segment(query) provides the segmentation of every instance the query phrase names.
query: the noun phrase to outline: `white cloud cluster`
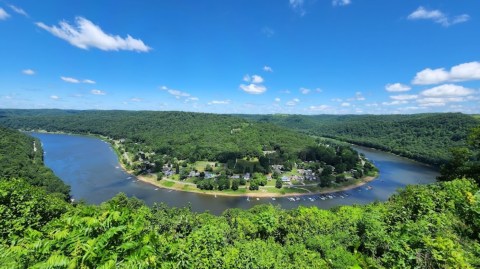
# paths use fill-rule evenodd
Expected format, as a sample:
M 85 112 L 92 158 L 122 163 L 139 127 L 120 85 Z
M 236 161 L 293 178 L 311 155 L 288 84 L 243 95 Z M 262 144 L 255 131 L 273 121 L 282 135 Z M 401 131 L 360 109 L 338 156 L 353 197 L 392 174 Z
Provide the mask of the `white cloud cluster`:
M 342 107 L 347 107 L 351 106 L 351 104 L 347 102 L 344 102 L 342 103 L 341 104 Z
M 92 89 L 94 90 L 91 90 L 91 93 L 94 95 L 106 95 L 106 92 L 96 89 Z
M 351 0 L 332 0 L 332 5 L 335 6 L 346 6 L 350 4 L 351 4 Z
M 62 76 L 59 78 L 64 81 L 70 83 L 76 84 L 80 83 L 91 84 L 96 84 L 96 82 L 92 80 L 88 79 L 80 80 L 72 77 L 68 77 Z
M 391 99 L 400 101 L 409 100 L 417 99 L 418 97 L 418 95 L 411 95 L 406 94 L 402 95 L 398 95 L 390 96 Z
M 53 100 L 59 100 L 60 98 L 60 97 L 56 95 L 52 95 L 49 97 Z
M 53 35 L 66 41 L 72 45 L 82 49 L 97 48 L 106 51 L 114 51 L 125 50 L 141 52 L 147 52 L 152 49 L 144 44 L 142 40 L 133 38 L 129 34 L 125 39 L 117 35 L 106 34 L 101 28 L 90 21 L 82 17 L 77 17 L 75 21 L 76 25 L 72 25 L 67 22 L 63 21 L 59 23 L 59 27 L 55 26 L 48 26 L 42 22 L 37 22 L 36 25 L 41 28 L 47 31 Z
M 307 94 L 311 92 L 311 90 L 307 88 L 300 88 L 300 91 L 301 93 L 306 95 Z
M 429 10 L 421 6 L 420 6 L 407 17 L 410 20 L 430 20 L 443 26 L 446 27 L 456 24 L 465 22 L 469 20 L 470 16 L 466 14 L 459 15 L 451 18 L 439 10 Z
M 324 111 L 330 108 L 330 106 L 326 105 L 319 105 L 317 106 L 311 106 L 310 105 L 309 110 L 314 111 Z
M 304 4 L 304 0 L 289 0 L 289 1 L 291 8 L 301 16 L 304 16 L 306 12 L 305 13 Z
M 26 75 L 35 75 L 36 72 L 34 70 L 30 69 L 24 69 L 23 71 L 22 69 L 22 73 Z
M 476 80 L 480 80 L 480 62 L 475 61 L 473 62 L 464 63 L 454 66 L 448 71 L 443 68 L 433 69 L 427 68 L 417 73 L 412 83 L 418 85 L 422 85 L 437 84 L 450 81 L 454 82 L 463 81 Z
M 239 88 L 247 93 L 252 94 L 261 94 L 263 93 L 268 89 L 264 86 L 260 84 L 264 82 L 264 80 L 261 76 L 257 75 L 253 75 L 251 76 L 247 74 L 243 78 L 244 81 L 251 84 L 240 84 Z
M 5 20 L 11 16 L 2 8 L 0 8 L 0 20 Z
M 263 69 L 265 72 L 273 72 L 273 69 L 269 66 L 264 66 Z
M 166 86 L 161 86 L 160 89 L 167 92 L 168 93 L 173 96 L 177 99 L 181 99 L 184 98 L 185 100 L 185 102 L 194 101 L 198 101 L 199 99 L 186 92 L 174 89 L 171 89 Z
M 391 92 L 403 92 L 411 90 L 411 88 L 410 86 L 399 83 L 395 83 L 391 84 L 387 84 L 385 87 L 386 91 Z
M 208 103 L 208 105 L 225 105 L 230 104 L 231 100 L 227 100 L 229 99 L 225 100 L 213 100 Z
M 422 96 L 431 97 L 451 97 L 466 96 L 471 95 L 476 92 L 475 91 L 471 89 L 465 88 L 465 87 L 453 84 L 446 84 L 422 91 L 421 94 Z

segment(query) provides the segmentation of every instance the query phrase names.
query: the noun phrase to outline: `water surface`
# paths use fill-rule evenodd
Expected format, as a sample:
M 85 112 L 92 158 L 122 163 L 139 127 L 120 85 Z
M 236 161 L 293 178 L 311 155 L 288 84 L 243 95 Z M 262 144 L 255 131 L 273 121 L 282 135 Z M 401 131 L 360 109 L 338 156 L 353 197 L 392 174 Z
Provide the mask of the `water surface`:
M 303 196 L 297 201 L 292 201 L 285 197 L 273 199 L 269 198 L 252 198 L 248 200 L 244 197 L 226 197 L 206 195 L 162 189 L 140 181 L 120 168 L 118 158 L 108 143 L 96 138 L 76 135 L 36 133 L 29 134 L 40 139 L 45 153 L 45 163 L 58 177 L 71 186 L 71 195 L 77 200 L 83 199 L 89 203 L 99 204 L 111 198 L 120 192 L 143 200 L 149 205 L 162 202 L 170 206 L 181 207 L 190 205 L 193 210 L 199 212 L 209 211 L 215 214 L 219 214 L 228 208 L 241 208 L 246 209 L 258 204 L 270 203 L 287 209 L 299 207 L 299 205 L 314 206 L 321 208 L 329 208 L 340 205 L 361 204 L 386 200 L 399 189 L 409 184 L 426 184 L 434 182 L 438 172 L 430 167 L 408 159 L 380 151 L 362 147 L 354 146 L 356 150 L 362 153 L 378 167 L 380 171 L 379 177 L 367 185 L 373 187 L 369 190 L 364 186 L 337 194 L 333 198 L 319 199 L 319 195 L 309 195 Z

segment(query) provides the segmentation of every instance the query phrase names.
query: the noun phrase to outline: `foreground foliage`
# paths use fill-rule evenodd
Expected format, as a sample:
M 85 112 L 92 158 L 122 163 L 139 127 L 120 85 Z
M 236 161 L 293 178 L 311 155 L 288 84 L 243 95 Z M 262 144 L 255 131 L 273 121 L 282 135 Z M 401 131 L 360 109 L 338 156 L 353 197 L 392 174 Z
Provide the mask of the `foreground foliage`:
M 258 206 L 249 210 L 231 209 L 216 217 L 208 213 L 198 214 L 184 208 L 180 209 L 159 205 L 149 208 L 137 199 L 130 199 L 121 194 L 99 206 L 79 204 L 73 205 L 47 195 L 43 189 L 31 186 L 22 180 L 1 180 L 0 185 L 0 212 L 2 236 L 0 240 L 0 264 L 5 268 L 252 268 L 411 268 L 478 268 L 480 264 L 480 194 L 477 187 L 472 181 L 458 180 L 426 186 L 410 186 L 384 203 L 376 203 L 364 206 L 345 206 L 330 210 L 303 207 L 293 210 L 284 210 L 271 206 Z

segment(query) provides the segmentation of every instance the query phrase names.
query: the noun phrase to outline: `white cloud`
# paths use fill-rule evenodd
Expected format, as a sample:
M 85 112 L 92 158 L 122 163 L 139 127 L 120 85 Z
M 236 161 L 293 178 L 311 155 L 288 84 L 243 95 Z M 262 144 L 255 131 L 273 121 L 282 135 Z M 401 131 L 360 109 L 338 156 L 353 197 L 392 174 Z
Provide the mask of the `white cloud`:
M 23 16 L 28 17 L 28 14 L 21 8 L 17 7 L 13 5 L 9 5 L 9 6 L 12 10 L 18 14 L 23 15 Z
M 305 11 L 303 6 L 304 4 L 304 0 L 289 0 L 289 1 L 291 8 L 301 16 L 304 16 L 306 12 Z
M 420 6 L 407 17 L 410 20 L 430 20 L 443 26 L 446 27 L 456 24 L 465 22 L 469 20 L 471 16 L 464 14 L 451 18 L 439 10 L 428 10 L 424 7 Z
M 448 71 L 443 68 L 433 69 L 428 68 L 421 71 L 417 73 L 413 81 L 414 84 L 420 85 L 437 84 L 449 81 L 459 81 L 480 80 L 480 62 L 472 62 L 464 63 L 454 66 Z
M 318 93 L 320 93 L 324 91 L 320 88 L 316 88 L 315 91 Z
M 2 8 L 0 8 L 0 20 L 5 20 L 11 16 Z
M 307 94 L 311 92 L 311 90 L 307 88 L 300 88 L 300 91 L 301 93 L 306 95 Z
M 351 104 L 347 102 L 344 102 L 340 105 L 343 107 L 349 107 Z
M 172 89 L 168 89 L 167 92 L 172 95 L 176 97 L 177 99 L 183 97 L 190 97 L 190 94 L 188 93 L 177 90 Z
M 130 101 L 135 102 L 141 102 L 144 100 L 141 98 L 133 97 L 135 98 L 131 98 Z
M 330 107 L 326 105 L 321 105 L 317 106 L 310 106 L 309 109 L 311 111 L 324 111 L 329 109 Z
M 90 91 L 92 92 L 91 93 L 95 95 L 106 95 L 106 92 L 100 90 L 94 89 Z
M 247 93 L 252 94 L 261 94 L 265 92 L 267 90 L 265 86 L 261 85 L 259 85 L 251 83 L 252 84 L 244 85 L 246 84 L 242 84 L 239 86 L 240 88 L 241 89 Z
M 96 84 L 96 82 L 92 80 L 86 79 L 85 78 L 82 82 L 82 83 L 89 84 Z
M 391 92 L 403 92 L 411 90 L 411 88 L 410 86 L 399 83 L 395 83 L 391 84 L 387 84 L 385 87 L 386 91 Z
M 391 99 L 396 100 L 408 100 L 417 99 L 418 97 L 418 95 L 410 95 L 404 94 L 406 95 L 398 95 L 390 96 Z
M 419 106 L 424 107 L 435 107 L 444 106 L 447 104 L 443 102 L 439 102 L 437 103 L 424 103 L 419 105 Z
M 474 94 L 475 92 L 474 90 L 457 85 L 451 84 L 445 84 L 429 89 L 425 90 L 421 92 L 421 95 L 427 97 L 451 97 L 466 96 Z
M 209 102 L 208 105 L 225 105 L 230 104 L 231 100 L 213 100 Z
M 60 98 L 56 95 L 51 95 L 50 98 L 54 100 L 59 100 Z
M 332 5 L 335 6 L 346 6 L 350 4 L 351 4 L 351 0 L 332 0 Z
M 282 90 L 284 91 L 280 91 L 280 93 L 286 94 L 290 94 L 292 92 L 289 90 Z
M 60 78 L 64 81 L 70 83 L 74 83 L 76 84 L 81 82 L 77 79 L 71 77 L 67 77 L 61 76 Z
M 35 75 L 36 72 L 34 70 L 30 69 L 24 69 L 26 70 L 22 70 L 22 73 L 26 75 Z
M 286 103 L 287 106 L 295 106 L 301 101 L 297 98 L 295 98 L 291 100 Z
M 123 38 L 117 35 L 106 34 L 101 28 L 90 21 L 82 17 L 78 17 L 74 20 L 76 25 L 72 25 L 65 21 L 59 22 L 59 27 L 55 26 L 48 26 L 42 22 L 37 22 L 36 25 L 41 28 L 49 32 L 53 35 L 67 41 L 72 45 L 82 49 L 97 48 L 106 51 L 112 51 L 127 50 L 141 52 L 147 52 L 152 49 L 145 45 L 142 40 L 133 38 L 129 35 L 125 38 Z
M 244 74 L 243 81 L 248 82 L 252 81 L 251 80 L 251 78 L 247 73 L 245 76 Z
M 343 102 L 343 99 L 338 98 L 334 98 L 332 99 L 331 100 L 331 101 L 336 102 Z
M 190 94 L 189 93 L 178 90 L 168 88 L 167 86 L 161 86 L 160 89 L 165 91 L 169 93 L 169 94 L 173 96 L 177 99 L 185 98 L 185 102 L 194 101 L 198 101 L 198 98 L 193 96 Z
M 277 97 L 277 98 L 274 99 L 275 102 L 280 102 L 281 100 L 281 99 Z
M 388 102 L 382 102 L 382 105 L 387 106 L 392 106 L 397 105 L 406 104 L 409 102 L 405 100 L 394 100 L 396 101 Z
M 265 72 L 273 72 L 273 69 L 269 66 L 264 66 L 263 69 Z
M 263 83 L 264 81 L 264 80 L 261 76 L 257 75 L 253 75 L 251 78 L 251 82 L 257 84 Z

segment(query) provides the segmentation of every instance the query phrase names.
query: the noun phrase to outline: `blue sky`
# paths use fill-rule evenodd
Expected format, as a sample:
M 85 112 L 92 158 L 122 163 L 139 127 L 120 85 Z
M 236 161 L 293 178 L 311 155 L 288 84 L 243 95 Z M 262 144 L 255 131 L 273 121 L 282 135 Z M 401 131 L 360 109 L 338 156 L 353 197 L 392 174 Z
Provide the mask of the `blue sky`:
M 448 1 L 360 0 L 248 0 L 119 1 L 14 1 L 0 0 L 0 108 L 124 109 L 129 110 L 173 110 L 226 113 L 365 114 L 448 112 L 480 113 L 480 2 L 475 0 Z

